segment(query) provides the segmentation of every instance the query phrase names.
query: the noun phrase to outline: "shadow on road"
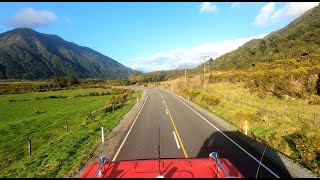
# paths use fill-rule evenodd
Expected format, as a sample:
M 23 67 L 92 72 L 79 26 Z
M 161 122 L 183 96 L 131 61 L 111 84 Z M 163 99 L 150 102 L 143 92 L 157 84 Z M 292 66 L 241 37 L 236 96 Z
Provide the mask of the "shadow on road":
M 220 158 L 226 158 L 246 177 L 255 178 L 258 170 L 259 162 L 262 156 L 265 146 L 265 145 L 248 137 L 241 133 L 237 131 L 225 131 L 224 134 L 230 138 L 258 160 L 258 162 L 251 157 L 237 146 L 229 140 L 220 132 L 215 132 L 208 137 L 204 142 L 197 156 L 198 157 L 207 157 L 212 152 L 218 152 Z M 265 154 L 263 157 L 262 163 L 266 166 L 281 178 L 292 178 L 292 177 L 277 153 L 273 151 L 268 147 L 267 148 Z M 260 178 L 264 177 L 271 178 L 275 177 L 261 165 L 257 177 Z M 254 148 L 248 144 L 254 144 L 255 148 Z

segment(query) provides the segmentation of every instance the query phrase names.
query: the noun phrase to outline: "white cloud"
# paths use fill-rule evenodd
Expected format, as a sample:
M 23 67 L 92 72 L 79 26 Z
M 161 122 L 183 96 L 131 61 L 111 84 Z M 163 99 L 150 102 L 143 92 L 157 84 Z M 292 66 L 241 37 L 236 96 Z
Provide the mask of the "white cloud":
M 262 26 L 266 24 L 269 19 L 271 14 L 274 12 L 275 8 L 275 4 L 276 3 L 272 2 L 270 3 L 269 3 L 264 6 L 260 9 L 259 14 L 255 17 L 254 24 L 254 25 L 258 26 Z
M 145 72 L 148 72 L 162 70 L 167 70 L 179 68 L 192 68 L 197 66 L 203 62 L 203 59 L 201 59 L 201 56 L 206 55 L 211 57 L 214 59 L 226 53 L 236 49 L 240 46 L 252 39 L 261 38 L 267 35 L 268 33 L 262 34 L 257 36 L 245 38 L 241 38 L 233 40 L 227 40 L 225 41 L 208 43 L 197 46 L 190 48 L 182 48 L 172 49 L 165 52 L 157 53 L 150 56 L 144 57 L 135 58 L 128 61 L 128 62 L 132 62 L 131 68 Z
M 263 26 L 269 23 L 273 24 L 282 21 L 286 18 L 299 16 L 301 15 L 308 10 L 318 5 L 320 3 L 318 2 L 286 2 L 283 6 L 276 10 L 275 11 L 275 6 L 273 2 L 272 1 L 273 5 L 269 3 L 261 8 L 259 13 L 255 18 L 255 20 L 253 24 L 257 26 Z
M 144 72 L 146 70 L 140 65 L 138 64 L 134 64 L 130 66 L 131 69 L 132 67 L 132 69 Z
M 55 13 L 45 10 L 38 10 L 40 11 L 35 10 L 32 8 L 24 8 L 12 16 L 7 19 L 5 24 L 14 27 L 19 27 L 34 28 L 40 26 L 49 25 L 56 21 L 58 18 L 58 17 Z
M 290 17 L 299 16 L 308 10 L 318 5 L 320 3 L 318 2 L 287 2 L 284 6 L 276 11 L 271 17 L 272 20 L 278 20 L 282 19 L 286 17 Z
M 200 12 L 212 12 L 217 11 L 218 8 L 217 7 L 215 4 L 208 2 L 202 2 L 200 6 Z
M 236 8 L 240 7 L 240 2 L 233 2 L 231 6 L 232 8 Z

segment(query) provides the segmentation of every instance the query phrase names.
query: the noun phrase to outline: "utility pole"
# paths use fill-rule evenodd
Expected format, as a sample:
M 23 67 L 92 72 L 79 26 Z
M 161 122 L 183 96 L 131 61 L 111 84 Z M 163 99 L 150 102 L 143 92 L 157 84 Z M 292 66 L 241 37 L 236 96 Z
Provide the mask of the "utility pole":
M 203 65 L 204 63 L 204 74 L 203 85 L 203 89 L 205 86 L 205 58 L 210 56 L 200 56 L 204 58 L 203 62 L 204 61 Z

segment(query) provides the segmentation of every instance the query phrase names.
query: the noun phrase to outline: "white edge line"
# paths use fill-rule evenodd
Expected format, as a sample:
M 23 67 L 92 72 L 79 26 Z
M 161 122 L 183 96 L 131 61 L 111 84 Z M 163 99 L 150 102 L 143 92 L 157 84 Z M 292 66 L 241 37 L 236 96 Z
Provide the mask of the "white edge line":
M 222 134 L 234 144 L 247 154 L 258 163 L 259 163 L 267 170 L 272 174 L 278 178 L 280 178 L 280 177 L 267 167 L 253 156 L 239 145 L 226 135 L 219 129 L 206 119 L 192 108 L 184 102 L 174 94 L 170 92 L 169 93 L 171 94 L 180 101 L 192 110 L 197 114 L 204 120 L 213 127 L 217 130 Z
M 135 119 L 128 132 L 119 148 L 112 161 L 116 161 L 115 160 L 117 157 L 120 151 L 126 140 L 134 125 L 137 119 L 145 104 L 146 103 L 149 96 L 149 93 L 143 105 L 137 115 Z
M 175 131 L 173 131 L 173 133 L 177 146 L 179 150 L 180 148 L 180 146 L 176 136 Z

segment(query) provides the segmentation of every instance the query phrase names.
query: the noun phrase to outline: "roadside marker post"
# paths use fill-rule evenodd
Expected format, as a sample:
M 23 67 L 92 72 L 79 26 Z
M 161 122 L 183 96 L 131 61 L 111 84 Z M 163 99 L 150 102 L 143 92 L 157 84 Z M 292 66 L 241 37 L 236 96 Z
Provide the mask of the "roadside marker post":
M 31 156 L 31 139 L 29 139 L 29 156 Z
M 244 132 L 245 135 L 247 135 L 248 128 L 248 124 L 247 121 L 245 121 Z
M 101 127 L 102 139 L 102 143 L 104 143 L 104 132 L 103 127 Z

